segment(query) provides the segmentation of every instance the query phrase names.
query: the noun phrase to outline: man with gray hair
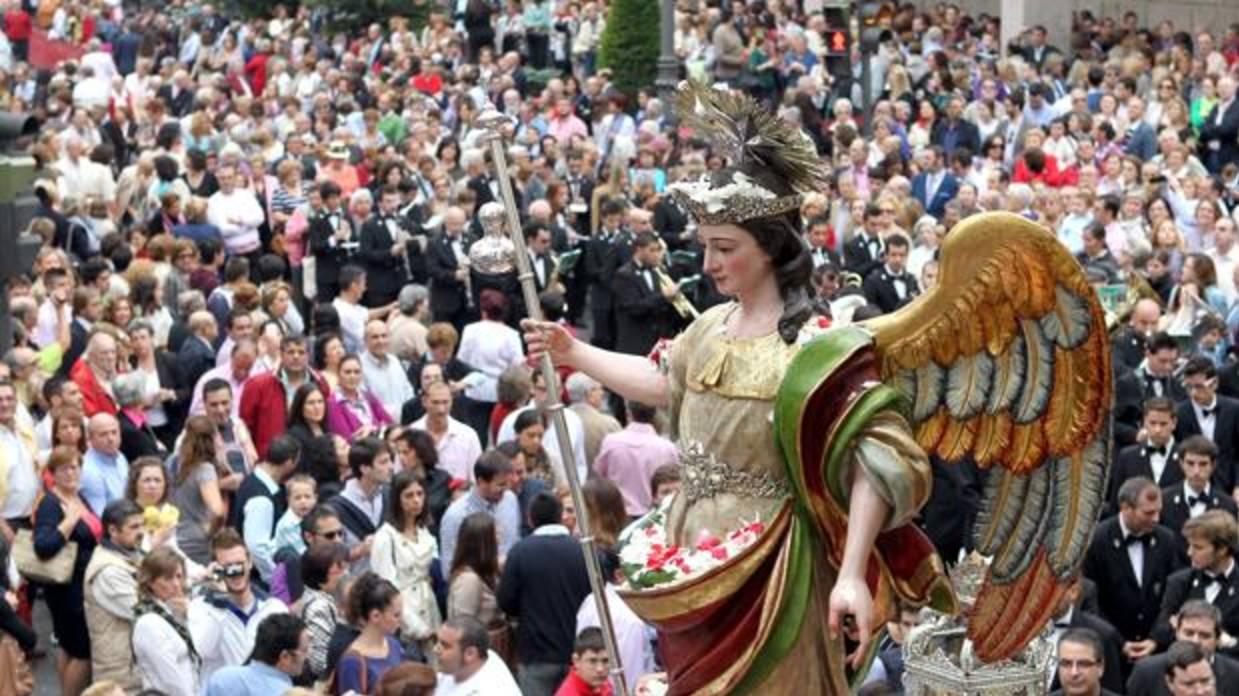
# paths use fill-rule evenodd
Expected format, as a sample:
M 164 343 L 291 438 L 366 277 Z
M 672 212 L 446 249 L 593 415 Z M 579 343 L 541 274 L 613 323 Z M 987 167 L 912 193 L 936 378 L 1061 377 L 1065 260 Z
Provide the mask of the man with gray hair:
M 111 392 L 111 383 L 117 372 L 117 345 L 115 339 L 107 333 L 100 331 L 94 331 L 87 340 L 87 346 L 83 356 L 70 370 L 70 379 L 77 383 L 83 395 L 83 409 L 87 418 L 99 413 L 106 413 L 114 416 L 117 412 L 117 404 Z
M 593 465 L 604 438 L 611 433 L 619 432 L 622 427 L 615 417 L 602 411 L 606 398 L 606 393 L 600 383 L 582 372 L 576 372 L 568 377 L 565 386 L 569 401 L 569 408 L 579 416 L 584 427 L 586 462 L 588 469 L 593 472 Z
M 408 284 L 401 289 L 397 301 L 398 311 L 391 314 L 388 319 L 389 338 L 391 351 L 402 360 L 413 361 L 426 354 L 429 349 L 426 339 L 428 329 L 425 324 L 429 318 L 428 288 L 420 284 Z

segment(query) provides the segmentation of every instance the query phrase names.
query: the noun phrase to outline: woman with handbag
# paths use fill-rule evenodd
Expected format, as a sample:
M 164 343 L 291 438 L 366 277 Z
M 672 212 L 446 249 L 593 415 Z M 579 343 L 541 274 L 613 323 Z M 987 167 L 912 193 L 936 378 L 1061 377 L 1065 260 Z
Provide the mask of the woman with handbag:
M 450 569 L 447 614 L 449 620 L 464 616 L 476 618 L 487 628 L 492 649 L 511 665 L 514 654 L 512 636 L 508 622 L 498 605 L 495 592 L 499 575 L 498 537 L 493 517 L 489 513 L 477 512 L 467 516 L 461 524 Z
M 44 595 L 52 617 L 53 631 L 62 653 L 58 663 L 62 695 L 78 696 L 90 681 L 90 644 L 85 617 L 83 592 L 85 570 L 94 549 L 103 534 L 102 523 L 80 494 L 81 455 L 75 448 L 55 447 L 46 466 L 53 476 L 53 484 L 37 506 L 34 519 L 33 542 L 34 554 L 47 571 L 44 586 Z M 64 566 L 71 566 L 71 572 L 66 574 Z

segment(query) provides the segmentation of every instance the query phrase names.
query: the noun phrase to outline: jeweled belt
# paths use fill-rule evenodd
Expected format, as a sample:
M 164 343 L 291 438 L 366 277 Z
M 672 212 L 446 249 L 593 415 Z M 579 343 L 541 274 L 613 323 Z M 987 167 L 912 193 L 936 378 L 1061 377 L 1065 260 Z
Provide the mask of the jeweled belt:
M 791 494 L 791 487 L 784 477 L 766 473 L 752 473 L 736 469 L 720 461 L 712 454 L 706 451 L 702 443 L 692 443 L 681 447 L 682 490 L 689 505 L 701 499 L 711 498 L 724 493 L 749 497 L 779 499 Z

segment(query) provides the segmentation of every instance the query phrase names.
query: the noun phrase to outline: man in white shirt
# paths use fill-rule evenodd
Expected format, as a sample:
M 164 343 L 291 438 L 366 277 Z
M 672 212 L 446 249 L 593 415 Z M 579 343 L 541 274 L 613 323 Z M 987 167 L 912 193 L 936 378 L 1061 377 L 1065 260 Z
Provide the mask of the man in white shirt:
M 17 417 L 18 398 L 15 385 L 9 380 L 0 380 L 0 485 L 3 489 L 0 493 L 0 533 L 10 545 L 16 532 L 14 525 L 28 526 L 39 486 L 35 463 L 36 444 L 33 431 L 20 423 Z
M 64 139 L 65 155 L 54 164 L 60 175 L 58 186 L 62 198 L 73 198 L 81 202 L 88 198 L 110 202 L 116 199 L 116 185 L 111 172 L 107 167 L 91 161 L 87 156 L 87 144 L 77 133 L 69 131 Z
M 1215 266 L 1217 286 L 1225 295 L 1228 303 L 1233 303 L 1237 295 L 1234 274 L 1236 267 L 1239 262 L 1239 250 L 1235 246 L 1237 226 L 1234 220 L 1223 215 L 1215 222 L 1213 235 L 1215 247 L 1205 253 L 1212 259 Z
M 389 353 L 389 328 L 385 320 L 373 319 L 366 325 L 365 334 L 366 351 L 362 353 L 361 360 L 366 387 L 378 398 L 387 412 L 395 418 L 399 417 L 403 404 L 416 395 L 401 360 Z
M 219 228 L 227 251 L 231 255 L 249 255 L 261 250 L 261 241 L 258 229 L 265 219 L 264 213 L 252 191 L 237 188 L 238 175 L 235 166 L 223 165 L 217 169 L 216 174 L 220 189 L 208 199 L 207 217 L 209 222 Z
M 615 635 L 616 642 L 627 684 L 635 685 L 644 674 L 657 671 L 653 651 L 653 629 L 648 625 L 619 597 L 616 587 L 623 579 L 618 554 L 610 550 L 604 550 L 600 554 L 603 576 L 610 579 L 605 586 L 605 593 Z M 577 613 L 576 624 L 576 634 L 589 627 L 601 627 L 595 596 L 591 593 L 582 603 Z
M 249 552 L 239 534 L 233 528 L 225 528 L 216 534 L 211 541 L 213 571 L 221 589 L 196 598 L 190 603 L 188 611 L 188 626 L 193 642 L 202 659 L 200 678 L 202 683 L 206 683 L 214 672 L 224 667 L 240 665 L 252 654 L 257 628 L 267 616 L 287 612 L 287 607 L 280 600 L 260 593 L 251 586 L 252 563 Z
M 367 322 L 373 319 L 384 319 L 393 305 L 389 305 L 376 309 L 368 309 L 360 304 L 367 287 L 365 272 L 360 266 L 346 265 L 339 272 L 339 293 L 331 303 L 339 315 L 342 336 L 347 352 L 360 353 L 365 345 L 363 340 Z
M 439 628 L 434 649 L 439 677 L 435 693 L 439 696 L 520 696 L 520 691 L 511 673 L 500 657 L 490 649 L 487 631 L 477 619 L 466 615 L 445 621 Z
M 481 444 L 476 432 L 466 424 L 451 417 L 452 395 L 450 386 L 441 380 L 426 386 L 422 396 L 422 402 L 426 415 L 413 423 L 411 428 L 427 431 L 434 440 L 439 458 L 438 468 L 448 472 L 455 479 L 472 482 L 474 478 L 474 465 L 482 452 Z

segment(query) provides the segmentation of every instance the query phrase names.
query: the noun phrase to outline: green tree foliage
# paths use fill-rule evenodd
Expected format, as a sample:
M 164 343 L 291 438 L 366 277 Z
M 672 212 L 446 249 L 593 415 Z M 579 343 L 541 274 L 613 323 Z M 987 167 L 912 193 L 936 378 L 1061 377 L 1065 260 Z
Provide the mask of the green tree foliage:
M 660 15 L 659 2 L 665 0 L 613 0 L 600 41 L 599 54 L 599 66 L 611 69 L 614 83 L 618 89 L 630 95 L 635 95 L 637 89 L 654 85 L 659 51 L 659 23 Z

